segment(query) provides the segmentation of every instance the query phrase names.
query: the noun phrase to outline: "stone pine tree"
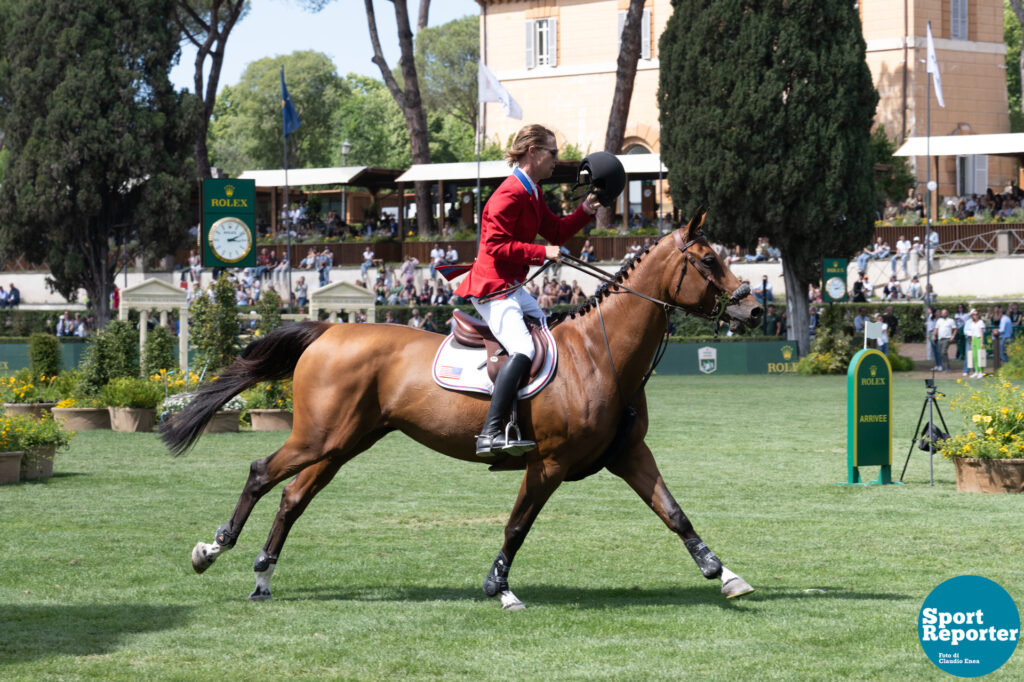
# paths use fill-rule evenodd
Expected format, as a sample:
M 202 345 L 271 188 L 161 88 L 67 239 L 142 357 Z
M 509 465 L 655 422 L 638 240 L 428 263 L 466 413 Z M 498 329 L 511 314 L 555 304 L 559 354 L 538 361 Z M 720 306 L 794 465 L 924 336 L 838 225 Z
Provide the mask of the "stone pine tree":
M 871 240 L 874 216 L 870 131 L 878 97 L 865 61 L 866 48 L 855 3 L 806 0 L 766 3 L 749 0 L 675 0 L 674 11 L 660 39 L 660 76 L 659 95 L 662 148 L 674 205 L 688 214 L 706 205 L 711 235 L 716 241 L 752 245 L 763 235 L 782 251 L 789 317 L 789 338 L 797 340 L 801 354 L 808 352 L 808 285 L 819 282 L 823 257 L 847 257 Z
M 70 301 L 84 287 L 101 327 L 109 319 L 109 301 L 123 245 L 128 248 L 127 257 L 164 255 L 183 243 L 191 215 L 187 209 L 190 172 L 187 155 L 192 141 L 186 95 L 175 92 L 167 75 L 178 53 L 178 31 L 173 22 L 174 3 L 170 0 L 112 0 L 108 2 L 67 3 L 62 0 L 26 0 L 6 46 L 10 75 L 6 149 L 10 154 L 0 195 L 0 257 L 24 255 L 33 263 L 49 263 L 51 287 Z

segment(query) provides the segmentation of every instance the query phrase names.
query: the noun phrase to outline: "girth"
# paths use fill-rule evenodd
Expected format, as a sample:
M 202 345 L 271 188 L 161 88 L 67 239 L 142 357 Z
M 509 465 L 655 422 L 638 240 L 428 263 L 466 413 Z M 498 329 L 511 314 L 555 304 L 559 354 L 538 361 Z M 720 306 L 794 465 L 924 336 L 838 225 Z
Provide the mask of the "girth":
M 453 314 L 454 319 L 453 334 L 456 340 L 462 345 L 475 348 L 485 348 L 487 356 L 487 374 L 493 383 L 499 371 L 509 357 L 508 353 L 491 331 L 487 324 L 482 320 L 456 309 Z M 524 386 L 531 382 L 542 369 L 547 351 L 547 343 L 542 324 L 539 320 L 525 316 L 524 320 L 531 335 L 534 346 L 534 356 L 528 376 L 524 376 L 520 385 Z

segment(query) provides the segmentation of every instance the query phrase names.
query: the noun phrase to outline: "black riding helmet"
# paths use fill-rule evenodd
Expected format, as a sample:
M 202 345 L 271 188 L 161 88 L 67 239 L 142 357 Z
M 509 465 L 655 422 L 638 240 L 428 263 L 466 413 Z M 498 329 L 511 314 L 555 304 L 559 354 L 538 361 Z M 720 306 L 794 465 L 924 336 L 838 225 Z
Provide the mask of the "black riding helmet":
M 589 154 L 584 158 L 580 165 L 576 187 L 587 187 L 587 194 L 596 193 L 600 204 L 609 208 L 625 187 L 626 175 L 622 164 L 615 155 L 602 151 Z

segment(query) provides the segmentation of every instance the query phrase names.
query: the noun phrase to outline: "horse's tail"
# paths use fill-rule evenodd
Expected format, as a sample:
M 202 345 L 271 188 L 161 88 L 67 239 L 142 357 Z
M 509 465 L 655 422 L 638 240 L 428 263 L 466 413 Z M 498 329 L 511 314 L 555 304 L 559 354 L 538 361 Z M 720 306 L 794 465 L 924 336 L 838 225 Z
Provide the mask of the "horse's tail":
M 161 426 L 162 439 L 175 457 L 182 454 L 192 446 L 216 411 L 233 396 L 262 381 L 279 380 L 291 375 L 304 351 L 330 327 L 329 323 L 303 322 L 280 327 L 263 338 L 249 344 L 242 352 L 239 358 L 214 381 L 200 389 L 188 406 Z

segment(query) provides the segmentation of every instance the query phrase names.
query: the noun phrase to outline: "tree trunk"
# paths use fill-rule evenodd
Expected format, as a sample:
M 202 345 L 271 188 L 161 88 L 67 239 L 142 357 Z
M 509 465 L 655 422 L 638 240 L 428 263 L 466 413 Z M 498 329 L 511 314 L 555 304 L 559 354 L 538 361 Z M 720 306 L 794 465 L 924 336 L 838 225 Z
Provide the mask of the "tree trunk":
M 425 113 L 420 94 L 413 47 L 413 36 L 410 26 L 406 0 L 394 0 L 396 19 L 401 56 L 399 64 L 404 82 L 404 90 L 398 86 L 382 54 L 372 0 L 364 0 L 372 46 L 374 51 L 373 61 L 379 68 L 385 83 L 405 117 L 410 136 L 412 162 L 418 164 L 430 164 L 429 138 Z M 418 181 L 415 185 L 416 191 L 418 233 L 422 236 L 429 236 L 432 225 L 432 211 L 429 184 Z M 421 17 L 425 11 L 421 3 Z
M 427 27 L 430 3 L 430 0 L 420 0 L 418 21 L 417 24 L 417 31 Z
M 608 120 L 604 150 L 613 154 L 621 153 L 641 47 L 641 23 L 643 12 L 644 0 L 631 0 L 623 26 L 617 65 L 616 84 Z M 614 218 L 614 209 L 601 207 L 597 213 L 597 228 L 610 229 Z M 628 213 L 629 207 L 625 206 L 624 211 Z
M 783 272 L 786 289 L 787 307 L 787 322 L 786 339 L 797 342 L 799 355 L 804 358 L 809 352 L 810 346 L 808 294 L 809 290 L 809 283 L 798 278 L 791 268 L 787 268 L 783 257 Z

